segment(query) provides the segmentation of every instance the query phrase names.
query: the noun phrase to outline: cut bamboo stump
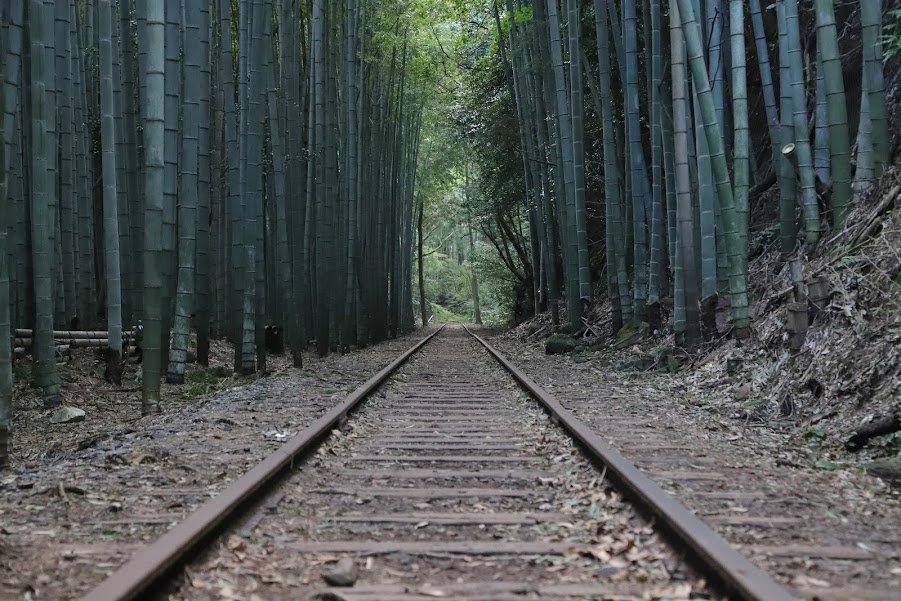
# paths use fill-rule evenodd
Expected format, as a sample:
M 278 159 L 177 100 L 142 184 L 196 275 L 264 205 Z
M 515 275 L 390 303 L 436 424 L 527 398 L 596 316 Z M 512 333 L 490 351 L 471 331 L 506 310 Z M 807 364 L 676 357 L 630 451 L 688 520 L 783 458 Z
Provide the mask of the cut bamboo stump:
M 816 277 L 808 279 L 808 294 L 810 317 L 811 322 L 819 313 L 824 311 L 830 300 L 830 293 L 828 281 L 825 277 Z
M 809 323 L 808 304 L 805 300 L 805 302 L 794 302 L 788 304 L 788 319 L 787 330 L 789 334 L 789 345 L 791 350 L 795 352 L 800 350 L 803 346 L 805 341 Z

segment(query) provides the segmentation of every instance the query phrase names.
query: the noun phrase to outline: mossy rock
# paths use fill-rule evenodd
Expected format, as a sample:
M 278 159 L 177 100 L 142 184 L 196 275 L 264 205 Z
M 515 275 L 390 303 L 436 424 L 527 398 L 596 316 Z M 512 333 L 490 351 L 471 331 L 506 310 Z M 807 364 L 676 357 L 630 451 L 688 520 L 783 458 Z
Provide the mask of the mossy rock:
M 891 483 L 896 486 L 901 486 L 901 456 L 895 456 L 878 459 L 873 461 L 866 466 L 867 472 L 872 475 L 883 479 Z
M 562 334 L 555 334 L 545 339 L 545 352 L 549 355 L 563 355 L 571 352 L 576 349 L 577 343 L 573 338 Z
M 648 323 L 644 322 L 636 323 L 630 321 L 618 332 L 614 346 L 614 349 L 619 350 L 628 347 L 645 339 L 650 334 L 650 327 Z

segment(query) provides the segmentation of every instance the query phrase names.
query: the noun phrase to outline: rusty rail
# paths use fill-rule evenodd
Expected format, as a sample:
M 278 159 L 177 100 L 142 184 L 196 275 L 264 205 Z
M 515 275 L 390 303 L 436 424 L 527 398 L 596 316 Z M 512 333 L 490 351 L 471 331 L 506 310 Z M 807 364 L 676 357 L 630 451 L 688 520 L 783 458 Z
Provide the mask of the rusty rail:
M 483 339 L 463 325 L 464 329 L 487 350 L 520 385 L 544 407 L 570 435 L 578 441 L 592 458 L 603 463 L 619 484 L 648 512 L 665 527 L 675 541 L 689 549 L 697 565 L 704 573 L 713 575 L 727 591 L 746 601 L 792 601 L 796 598 L 734 548 L 718 534 L 665 491 L 573 414 L 562 406 L 558 400 L 531 379 Z
M 241 477 L 149 546 L 138 553 L 83 598 L 83 601 L 126 601 L 141 598 L 195 550 L 237 515 L 261 493 L 278 481 L 300 456 L 309 450 L 394 373 L 399 368 L 442 330 L 443 326 L 408 350 L 358 388 L 344 400 Z

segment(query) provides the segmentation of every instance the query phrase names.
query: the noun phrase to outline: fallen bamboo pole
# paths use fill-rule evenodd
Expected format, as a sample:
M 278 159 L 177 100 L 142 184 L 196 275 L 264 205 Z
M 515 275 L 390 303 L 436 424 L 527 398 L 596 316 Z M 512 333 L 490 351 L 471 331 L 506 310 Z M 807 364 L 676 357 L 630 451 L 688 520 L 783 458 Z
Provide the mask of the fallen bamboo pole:
M 107 338 L 97 339 L 74 339 L 58 338 L 53 341 L 59 345 L 69 345 L 75 348 L 103 348 L 108 346 L 109 342 Z M 33 344 L 33 338 L 14 338 L 14 345 L 18 347 L 23 347 L 30 348 Z M 135 345 L 134 340 L 123 340 L 123 346 L 130 347 Z
M 108 337 L 108 331 L 54 331 L 53 334 L 54 339 L 107 339 Z M 33 338 L 34 333 L 32 329 L 16 329 L 14 333 L 16 338 Z M 122 337 L 133 337 L 135 330 L 123 330 Z

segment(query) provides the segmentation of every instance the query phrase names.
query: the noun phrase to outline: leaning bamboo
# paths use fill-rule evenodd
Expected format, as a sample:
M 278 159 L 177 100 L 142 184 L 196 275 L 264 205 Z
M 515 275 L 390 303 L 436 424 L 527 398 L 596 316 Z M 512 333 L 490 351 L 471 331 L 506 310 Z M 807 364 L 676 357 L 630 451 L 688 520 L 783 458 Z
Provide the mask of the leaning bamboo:
M 710 148 L 712 168 L 721 208 L 730 267 L 729 288 L 731 294 L 733 326 L 742 335 L 749 327 L 747 283 L 747 257 L 741 245 L 744 238 L 740 231 L 741 221 L 736 210 L 731 178 L 726 161 L 721 127 L 717 120 L 707 69 L 703 57 L 703 45 L 700 28 L 695 16 L 691 0 L 678 0 L 689 62 L 699 106 L 701 123 Z

